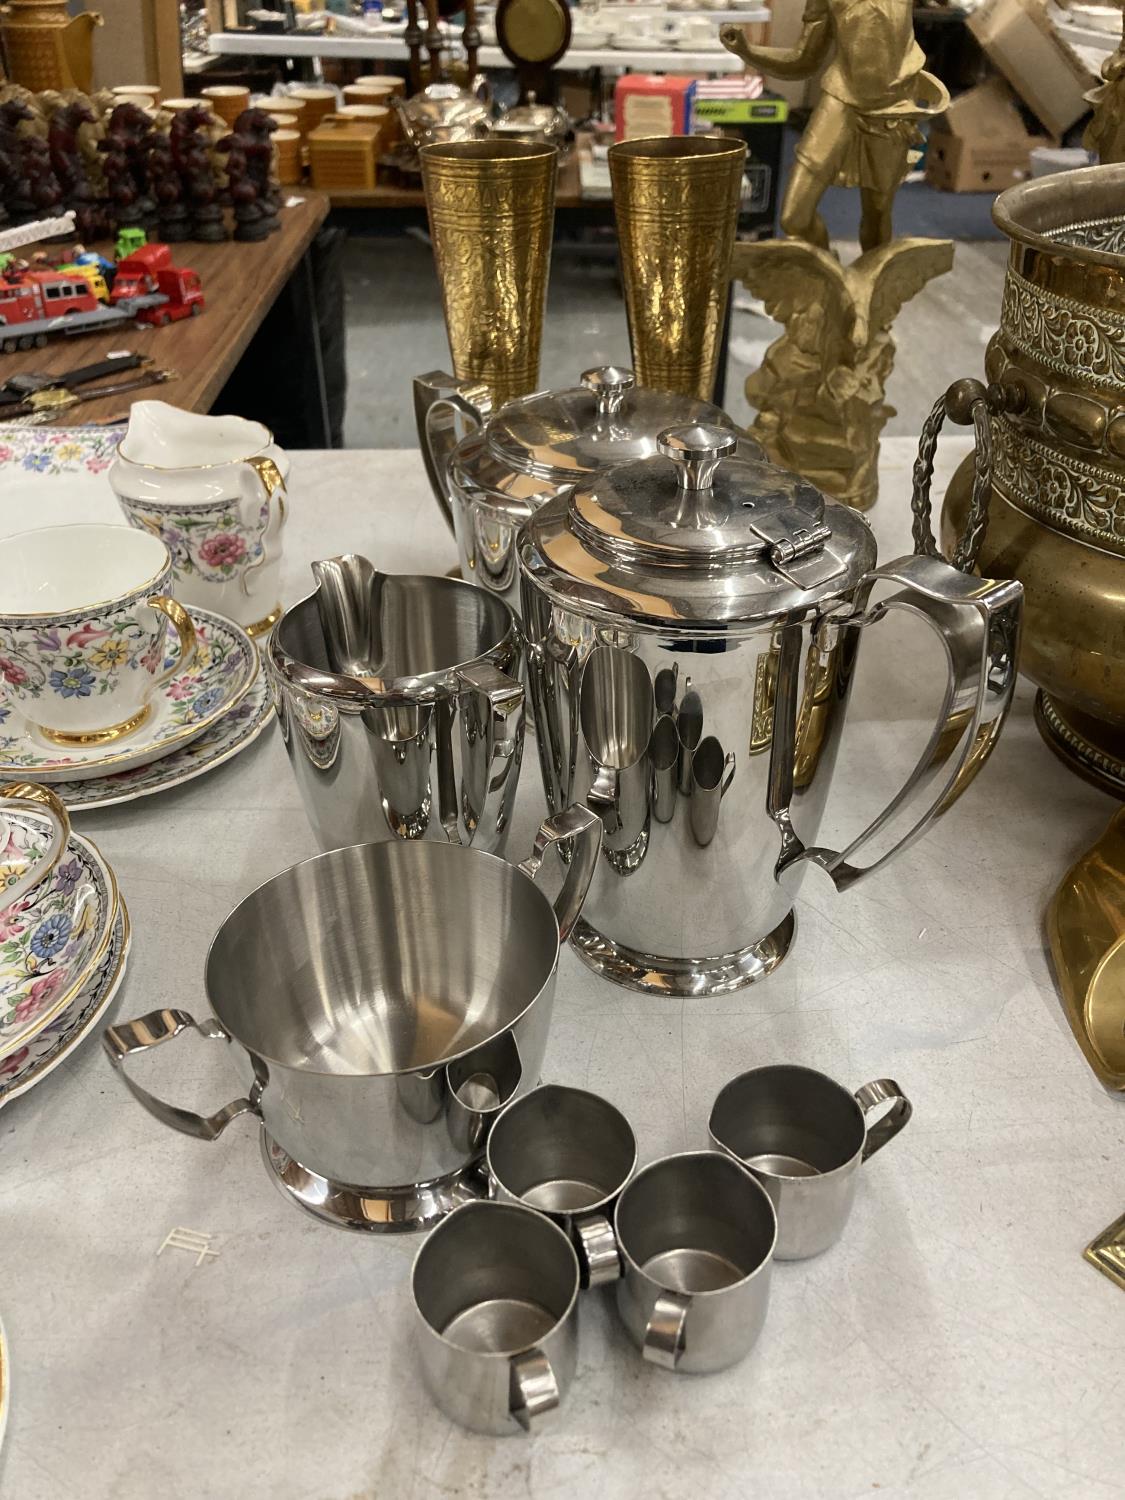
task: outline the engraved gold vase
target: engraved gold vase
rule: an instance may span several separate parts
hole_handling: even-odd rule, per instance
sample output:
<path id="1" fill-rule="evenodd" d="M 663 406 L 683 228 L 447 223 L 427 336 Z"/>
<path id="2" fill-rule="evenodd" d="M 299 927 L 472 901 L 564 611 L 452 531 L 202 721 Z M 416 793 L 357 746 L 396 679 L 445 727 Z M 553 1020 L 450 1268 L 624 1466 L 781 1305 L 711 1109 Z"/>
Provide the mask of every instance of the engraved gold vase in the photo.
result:
<path id="1" fill-rule="evenodd" d="M 495 405 L 536 390 L 553 231 L 557 150 L 552 146 L 491 139 L 426 145 L 420 154 L 430 228 L 454 373 L 459 379 L 485 383 Z"/>
<path id="2" fill-rule="evenodd" d="M 996 199 L 993 219 L 1012 241 L 999 329 L 986 350 L 986 376 L 1014 392 L 1015 414 L 992 416 L 993 470 L 988 524 L 977 567 L 983 577 L 1020 579 L 1026 592 L 1020 669 L 1038 686 L 1037 723 L 1047 742 L 1074 770 L 1119 796 L 1125 796 L 1125 164 L 1060 173 L 1007 190 Z M 959 468 L 946 494 L 942 531 L 947 556 L 964 529 L 972 482 L 972 457 Z"/>
<path id="3" fill-rule="evenodd" d="M 730 263 L 737 225 L 746 148 L 741 141 L 716 138 L 668 136 L 624 141 L 610 148 L 609 160 L 634 371 L 640 384 L 710 401 L 713 396 L 730 280 Z"/>

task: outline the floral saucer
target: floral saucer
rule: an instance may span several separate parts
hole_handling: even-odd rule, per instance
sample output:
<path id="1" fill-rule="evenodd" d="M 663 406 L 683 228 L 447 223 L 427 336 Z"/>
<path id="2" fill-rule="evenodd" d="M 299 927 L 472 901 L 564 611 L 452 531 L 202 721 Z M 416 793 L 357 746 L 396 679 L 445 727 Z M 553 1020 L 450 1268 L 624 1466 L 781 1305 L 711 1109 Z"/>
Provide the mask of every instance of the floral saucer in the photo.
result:
<path id="1" fill-rule="evenodd" d="M 0 1059 L 13 1052 L 65 1008 L 82 987 L 92 966 L 98 963 L 111 935 L 118 899 L 115 877 L 93 844 L 73 833 L 55 871 L 23 897 L 0 910 Z M 5 814 L 11 828 L 30 822 L 38 815 L 13 808 Z"/>
<path id="2" fill-rule="evenodd" d="M 0 1060 L 0 1108 L 31 1089 L 64 1061 L 91 1034 L 118 992 L 124 976 L 131 939 L 131 926 L 124 900 L 119 900 L 110 941 L 95 970 L 88 973 L 79 992 L 67 1007 L 23 1046 Z"/>
<path id="3" fill-rule="evenodd" d="M 273 716 L 273 706 L 265 676 L 260 674 L 253 682 L 245 697 L 199 737 L 156 761 L 115 774 L 82 780 L 54 782 L 52 787 L 71 813 L 127 803 L 165 791 L 195 779 L 238 755 L 259 737 Z"/>
<path id="4" fill-rule="evenodd" d="M 152 700 L 152 713 L 124 742 L 73 748 L 64 753 L 29 729 L 13 709 L 0 707 L 0 775 L 18 773 L 21 779 L 48 783 L 86 779 L 151 763 L 199 736 L 240 702 L 261 670 L 257 649 L 245 631 L 222 615 L 194 606 L 188 609 L 196 632 L 196 651 L 188 670 L 173 677 Z M 7 671 L 20 669 L 0 655 L 0 688 Z"/>

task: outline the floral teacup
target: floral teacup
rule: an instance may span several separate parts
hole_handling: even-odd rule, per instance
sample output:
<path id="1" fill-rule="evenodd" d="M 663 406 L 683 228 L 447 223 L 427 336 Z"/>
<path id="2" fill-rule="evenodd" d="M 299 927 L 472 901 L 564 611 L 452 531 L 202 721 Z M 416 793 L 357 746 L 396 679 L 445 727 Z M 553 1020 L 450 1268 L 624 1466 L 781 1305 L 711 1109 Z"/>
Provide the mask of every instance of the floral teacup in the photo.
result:
<path id="1" fill-rule="evenodd" d="M 157 401 L 134 402 L 127 430 L 108 476 L 129 523 L 162 539 L 172 556 L 177 598 L 227 616 L 253 636 L 266 632 L 280 615 L 279 590 L 282 528 L 285 522 L 288 461 L 264 426 L 235 416 L 200 416 Z"/>
<path id="2" fill-rule="evenodd" d="M 151 695 L 190 663 L 195 647 L 194 629 L 185 609 L 171 597 L 172 567 L 167 548 L 155 537 L 120 526 L 90 524 L 29 531 L 0 540 L 0 699 L 15 705 L 29 726 L 53 744 L 68 746 L 101 744 L 117 740 L 137 729 L 149 715 Z M 181 651 L 169 666 L 163 666 L 167 621 L 177 630 Z"/>
<path id="3" fill-rule="evenodd" d="M 70 832 L 69 816 L 61 800 L 46 787 L 29 783 L 10 783 L 0 787 L 0 913 L 22 899 L 54 870 L 66 847 Z M 36 817 L 19 819 L 6 814 L 17 811 L 34 811 Z"/>

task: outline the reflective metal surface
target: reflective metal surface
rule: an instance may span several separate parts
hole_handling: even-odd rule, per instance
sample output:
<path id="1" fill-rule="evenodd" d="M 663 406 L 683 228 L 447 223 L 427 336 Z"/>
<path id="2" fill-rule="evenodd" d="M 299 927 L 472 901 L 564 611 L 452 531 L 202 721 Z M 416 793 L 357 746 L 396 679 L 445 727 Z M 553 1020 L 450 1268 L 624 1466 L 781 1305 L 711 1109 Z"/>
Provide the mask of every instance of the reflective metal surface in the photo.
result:
<path id="1" fill-rule="evenodd" d="M 439 81 L 428 85 L 410 99 L 395 95 L 390 102 L 396 110 L 408 142 L 416 151 L 431 144 L 483 139 L 489 132 L 491 127 L 491 109 L 489 103 L 472 92 L 464 90 L 454 83 Z"/>
<path id="2" fill-rule="evenodd" d="M 428 217 L 454 373 L 459 379 L 484 383 L 499 402 L 536 389 L 553 231 L 557 156 L 554 146 L 490 139 L 423 146 L 421 158 Z"/>
<path id="3" fill-rule="evenodd" d="M 630 987 L 688 995 L 726 992 L 765 976 L 786 954 L 793 935 L 792 901 L 807 863 L 816 863 L 842 890 L 907 846 L 953 803 L 984 764 L 1011 704 L 1022 593 L 1017 584 L 972 580 L 935 558 L 906 558 L 875 569 L 875 540 L 862 516 L 823 497 L 798 477 L 730 451 L 730 433 L 697 424 L 660 434 L 661 454 L 594 478 L 549 502 L 524 526 L 519 542 L 527 670 L 548 806 L 563 808 L 579 798 L 600 814 L 605 834 L 600 867 L 574 938 L 581 955 L 599 972 Z M 845 847 L 831 847 L 821 830 L 863 633 L 872 626 L 890 632 L 906 614 L 924 621 L 940 639 L 946 670 L 930 739 L 905 785 L 889 789 L 884 810 Z"/>
<path id="4" fill-rule="evenodd" d="M 217 1019 L 197 1023 L 187 1012 L 166 1010 L 106 1028 L 105 1049 L 139 1102 L 161 1122 L 200 1139 L 214 1140 L 235 1117 L 252 1112 L 264 1122 L 271 1168 L 303 1206 L 315 1210 L 318 1192 L 366 1200 L 359 1208 L 338 1203 L 323 1217 L 373 1230 L 418 1228 L 456 1201 L 466 1168 L 483 1155 L 489 1129 L 500 1107 L 537 1084 L 553 1005 L 558 950 L 580 907 L 601 837 L 597 818 L 577 807 L 543 825 L 530 857 L 518 868 L 478 851 L 430 842 L 366 844 L 321 855 L 290 868 L 249 895 L 223 923 L 208 953 L 204 983 Z M 192 1029 L 232 1047 L 248 1086 L 245 1095 L 206 1117 L 154 1099 L 125 1068 L 126 1059 Z M 569 851 L 566 879 L 553 907 L 533 879 L 552 844 Z"/>
<path id="5" fill-rule="evenodd" d="M 675 422 L 698 422 L 732 428 L 731 420 L 712 404 L 637 386 L 632 371 L 612 365 L 585 370 L 578 386 L 554 392 L 541 392 L 508 403 L 494 413 L 489 388 L 435 371 L 415 378 L 414 399 L 419 441 L 433 492 L 457 539 L 462 577 L 501 595 L 517 611 L 519 596 L 515 541 L 520 526 L 544 504 L 578 479 L 656 453 L 657 433 Z M 759 445 L 740 437 L 741 452 L 760 457 Z"/>
<path id="6" fill-rule="evenodd" d="M 312 564 L 317 591 L 285 612 L 270 640 L 265 656 L 282 734 L 310 822 L 323 849 L 388 839 L 433 838 L 499 852 L 504 848 L 522 759 L 524 707 L 520 676 L 522 648 L 517 622 L 505 605 L 460 582 L 424 576 L 390 576 L 377 572 L 366 559 L 351 555 Z"/>
<path id="7" fill-rule="evenodd" d="M 567 1237 L 545 1217 L 514 1204 L 480 1203 L 461 1207 L 434 1230 L 418 1252 L 412 1274 L 412 1292 L 416 1313 L 416 1339 L 425 1385 L 436 1404 L 452 1420 L 476 1432 L 499 1437 L 538 1430 L 565 1399 L 577 1362 L 579 1267 Z"/>
<path id="8" fill-rule="evenodd" d="M 615 1213 L 615 1227 L 625 1273 L 617 1288 L 617 1305 L 627 1331 L 645 1359 L 677 1373 L 708 1373 L 728 1368 L 749 1354 L 760 1333 L 767 1313 L 771 1264 L 778 1223 L 769 1197 L 759 1184 L 730 1158 L 712 1151 L 667 1156 L 640 1171 L 621 1194 Z"/>
<path id="9" fill-rule="evenodd" d="M 639 381 L 648 386 L 706 400 L 713 394 L 730 278 L 731 255 L 736 231 L 746 151 L 743 141 L 727 138 L 668 135 L 620 142 L 608 152 L 633 361 Z"/>
<path id="10" fill-rule="evenodd" d="M 633 1173 L 637 1157 L 636 1139 L 627 1119 L 611 1103 L 586 1090 L 546 1084 L 504 1108 L 489 1135 L 486 1157 L 492 1195 L 500 1202 L 517 1202 L 548 1215 L 570 1236 L 578 1254 L 584 1288 L 617 1280 L 622 1271 L 611 1223 L 615 1200 Z"/>
<path id="11" fill-rule="evenodd" d="M 752 1070 L 732 1080 L 720 1092 L 712 1109 L 708 1129 L 713 1144 L 741 1163 L 765 1187 L 777 1212 L 778 1231 L 775 1255 L 780 1260 L 801 1260 L 821 1253 L 836 1241 L 844 1229 L 854 1201 L 858 1167 L 908 1124 L 913 1106 L 893 1080 L 878 1080 L 863 1086 L 854 1096 L 826 1075 L 801 1066 L 781 1065 Z M 871 1110 L 891 1102 L 892 1107 L 869 1129 L 865 1118 Z"/>
<path id="12" fill-rule="evenodd" d="M 1125 809 L 1116 813 L 1100 838 L 1072 867 L 1060 883 L 1048 907 L 1046 923 L 1052 959 L 1066 1019 L 1087 1061 L 1105 1088 L 1125 1092 Z"/>

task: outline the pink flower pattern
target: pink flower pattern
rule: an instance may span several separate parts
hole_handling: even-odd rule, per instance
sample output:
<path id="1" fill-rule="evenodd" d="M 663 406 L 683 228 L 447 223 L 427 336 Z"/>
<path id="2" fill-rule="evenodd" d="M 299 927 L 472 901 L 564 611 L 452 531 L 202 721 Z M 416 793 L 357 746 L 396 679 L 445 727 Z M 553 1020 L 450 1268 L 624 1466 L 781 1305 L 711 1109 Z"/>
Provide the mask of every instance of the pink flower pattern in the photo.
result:
<path id="1" fill-rule="evenodd" d="M 199 554 L 207 564 L 214 567 L 233 566 L 246 557 L 246 546 L 241 536 L 233 533 L 215 535 L 206 539 L 199 547 Z"/>

